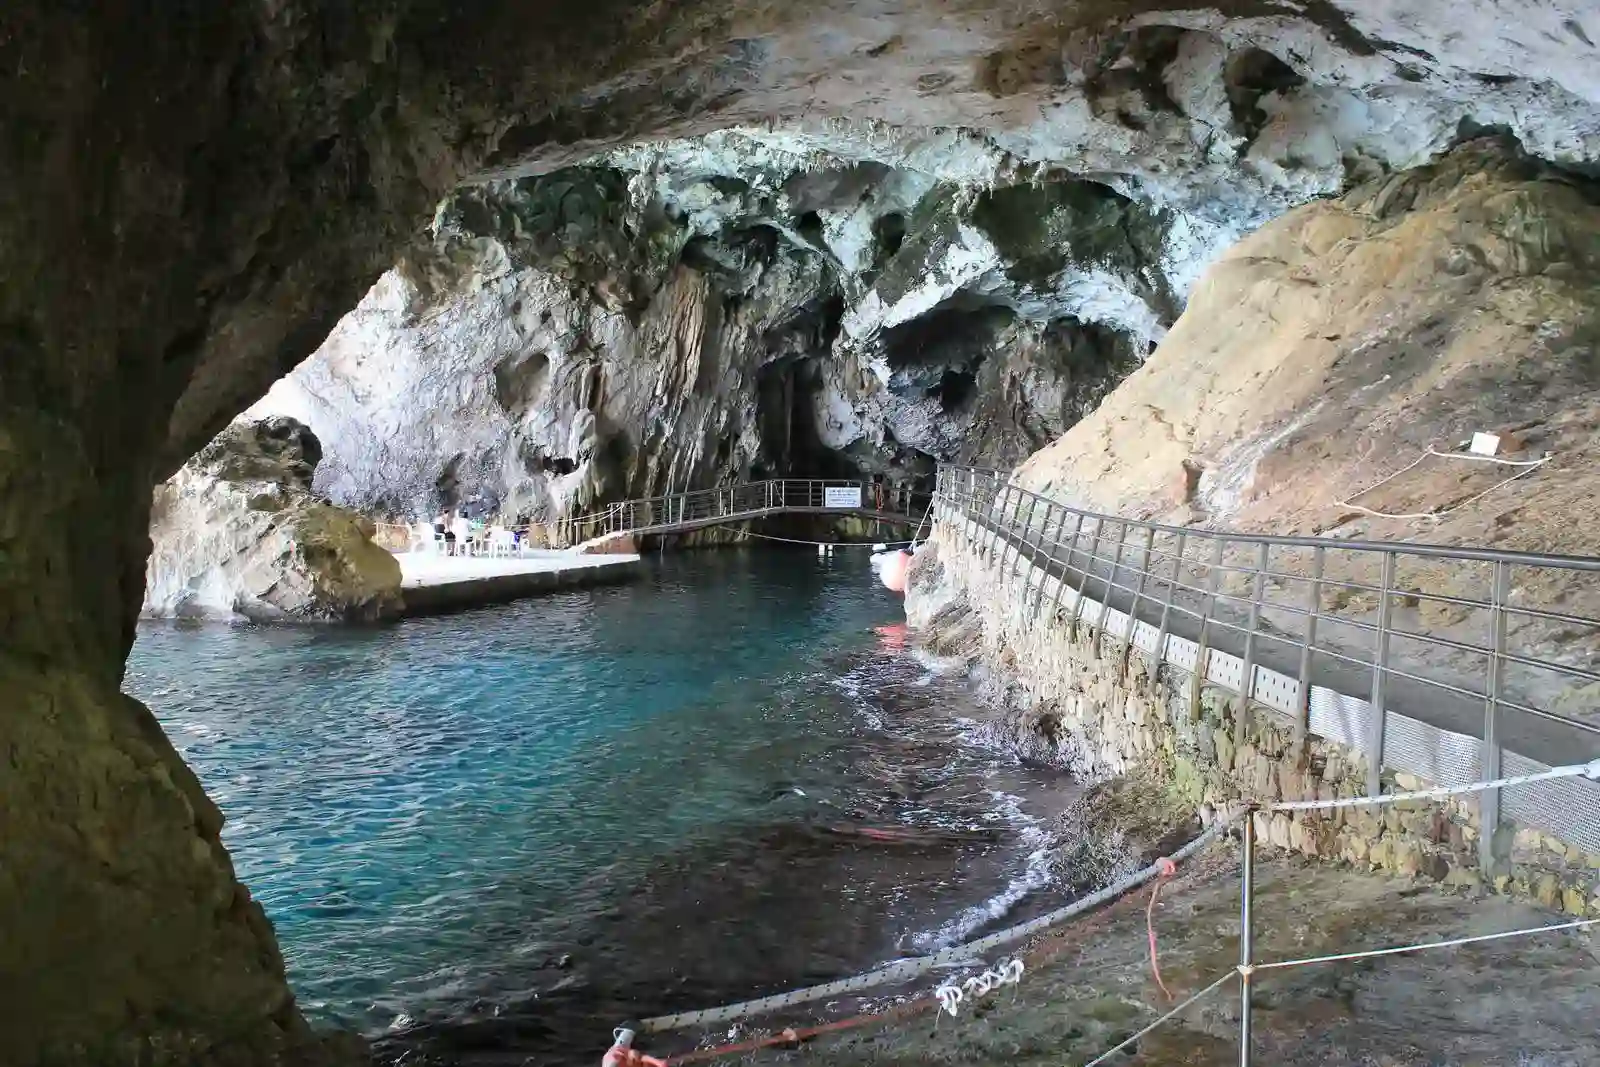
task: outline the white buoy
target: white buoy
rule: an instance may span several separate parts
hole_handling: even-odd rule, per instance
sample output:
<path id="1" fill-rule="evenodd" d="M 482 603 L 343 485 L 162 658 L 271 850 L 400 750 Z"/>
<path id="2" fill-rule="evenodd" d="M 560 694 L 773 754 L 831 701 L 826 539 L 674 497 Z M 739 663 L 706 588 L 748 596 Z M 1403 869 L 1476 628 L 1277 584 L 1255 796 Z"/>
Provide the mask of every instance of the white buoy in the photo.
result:
<path id="1" fill-rule="evenodd" d="M 827 546 L 822 543 L 818 543 L 817 548 L 817 553 L 820 558 L 827 554 Z"/>

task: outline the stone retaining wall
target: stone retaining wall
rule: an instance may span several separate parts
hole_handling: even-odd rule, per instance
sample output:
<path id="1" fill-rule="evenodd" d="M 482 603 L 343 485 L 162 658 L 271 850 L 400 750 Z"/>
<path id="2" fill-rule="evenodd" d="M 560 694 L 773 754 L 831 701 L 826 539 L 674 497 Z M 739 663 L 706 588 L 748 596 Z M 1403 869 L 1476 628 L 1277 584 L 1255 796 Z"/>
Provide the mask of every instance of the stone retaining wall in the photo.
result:
<path id="1" fill-rule="evenodd" d="M 1086 780 L 1108 778 L 1139 770 L 1163 780 L 1208 823 L 1224 803 L 1244 799 L 1261 802 L 1361 796 L 1366 794 L 1364 757 L 1353 749 L 1314 736 L 1300 743 L 1289 723 L 1258 707 L 1240 723 L 1240 698 L 1208 687 L 1195 694 L 1190 675 L 1166 665 L 1155 679 L 1143 651 L 1124 651 L 1120 639 L 1095 634 L 1086 619 L 1073 628 L 1068 610 L 1038 604 L 1042 575 L 1025 559 L 990 565 L 967 547 L 958 532 L 942 521 L 913 563 L 907 600 L 907 618 L 933 646 L 959 644 L 999 674 L 1012 712 L 1009 724 L 1020 743 L 1065 764 Z M 1600 856 L 1586 855 L 1549 835 L 1501 821 L 1494 868 L 1486 877 L 1478 868 L 1476 804 L 1468 798 L 1445 803 L 1415 802 L 1368 808 L 1255 815 L 1260 843 L 1312 857 L 1460 886 L 1510 892 L 1580 916 L 1600 916 Z M 1396 791 L 1430 787 L 1412 775 L 1388 776 Z"/>

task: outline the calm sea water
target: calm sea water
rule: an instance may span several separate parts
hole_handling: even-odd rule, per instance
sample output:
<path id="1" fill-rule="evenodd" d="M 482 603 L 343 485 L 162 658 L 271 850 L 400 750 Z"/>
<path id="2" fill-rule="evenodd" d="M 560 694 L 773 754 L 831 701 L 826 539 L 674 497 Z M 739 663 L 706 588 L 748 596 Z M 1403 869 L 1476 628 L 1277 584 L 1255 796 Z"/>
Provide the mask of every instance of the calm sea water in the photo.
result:
<path id="1" fill-rule="evenodd" d="M 456 1047 L 570 1048 L 582 1060 L 607 1038 L 598 1021 L 708 1004 L 852 973 L 868 963 L 964 938 L 1025 902 L 1049 881 L 1041 825 L 1069 788 L 1048 771 L 1025 769 L 967 740 L 982 712 L 959 682 L 930 671 L 899 647 L 900 603 L 873 580 L 864 555 L 748 551 L 686 554 L 657 561 L 644 581 L 376 629 L 147 626 L 139 632 L 125 687 L 152 707 L 229 820 L 224 835 L 240 874 L 274 921 L 302 1007 L 315 1019 L 424 1044 L 450 1063 Z"/>

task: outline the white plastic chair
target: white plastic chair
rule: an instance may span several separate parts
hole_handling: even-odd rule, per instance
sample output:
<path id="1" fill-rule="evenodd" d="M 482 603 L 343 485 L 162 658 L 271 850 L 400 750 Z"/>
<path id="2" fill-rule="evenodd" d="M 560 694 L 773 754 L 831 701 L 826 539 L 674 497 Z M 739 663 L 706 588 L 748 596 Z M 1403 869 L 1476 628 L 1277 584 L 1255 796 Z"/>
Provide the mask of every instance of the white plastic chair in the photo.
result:
<path id="1" fill-rule="evenodd" d="M 511 531 L 501 526 L 491 527 L 488 533 L 488 553 L 491 557 L 500 556 L 510 557 L 515 551 L 515 539 Z"/>
<path id="2" fill-rule="evenodd" d="M 408 546 L 408 552 L 422 551 L 437 554 L 442 550 L 443 542 L 443 537 L 436 532 L 431 523 L 419 522 L 410 528 L 410 542 Z"/>

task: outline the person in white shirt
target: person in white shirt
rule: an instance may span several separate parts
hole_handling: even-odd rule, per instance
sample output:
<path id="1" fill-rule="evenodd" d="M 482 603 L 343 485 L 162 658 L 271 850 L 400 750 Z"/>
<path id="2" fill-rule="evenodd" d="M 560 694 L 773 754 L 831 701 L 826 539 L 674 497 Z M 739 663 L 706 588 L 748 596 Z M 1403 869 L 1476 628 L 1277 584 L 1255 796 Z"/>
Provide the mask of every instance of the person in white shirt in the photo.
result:
<path id="1" fill-rule="evenodd" d="M 455 538 L 455 551 L 457 555 L 470 555 L 471 525 L 463 510 L 456 514 L 451 525 L 451 530 Z"/>

